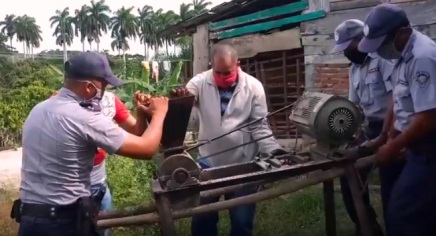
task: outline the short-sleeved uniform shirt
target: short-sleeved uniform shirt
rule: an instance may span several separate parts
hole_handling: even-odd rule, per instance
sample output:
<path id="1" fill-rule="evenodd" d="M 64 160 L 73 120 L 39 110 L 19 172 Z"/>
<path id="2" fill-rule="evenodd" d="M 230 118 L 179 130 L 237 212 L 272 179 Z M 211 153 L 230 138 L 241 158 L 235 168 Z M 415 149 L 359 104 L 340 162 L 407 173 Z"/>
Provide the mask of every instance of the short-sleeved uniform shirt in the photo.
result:
<path id="1" fill-rule="evenodd" d="M 76 202 L 79 197 L 90 196 L 90 176 L 98 146 L 110 154 L 116 152 L 126 140 L 127 133 L 101 112 L 94 112 L 79 105 L 80 98 L 68 89 L 62 88 L 58 95 L 40 103 L 33 108 L 26 120 L 23 127 L 23 150 L 20 193 L 20 198 L 24 203 L 59 205 L 68 205 Z"/>
<path id="2" fill-rule="evenodd" d="M 395 85 L 393 93 L 394 102 L 395 128 L 399 131 L 403 131 L 407 129 L 415 113 L 436 109 L 436 44 L 428 37 L 419 32 L 414 30 L 399 60 L 394 69 Z"/>
<path id="3" fill-rule="evenodd" d="M 388 107 L 388 100 L 391 95 L 392 88 L 391 75 L 393 70 L 394 62 L 392 61 L 382 59 L 374 54 L 369 54 L 362 65 L 352 63 L 349 73 L 349 100 L 361 106 L 364 112 L 366 119 L 371 122 L 374 121 L 381 121 L 383 120 Z"/>
<path id="4" fill-rule="evenodd" d="M 114 121 L 118 124 L 120 124 L 126 121 L 130 115 L 130 112 L 121 100 L 114 94 L 110 92 L 106 91 L 103 96 L 101 103 L 102 109 L 102 113 L 108 118 Z M 93 185 L 103 183 L 106 181 L 107 176 L 105 166 L 105 159 L 107 155 L 104 149 L 98 148 L 98 152 L 95 156 L 93 169 L 91 173 L 91 184 Z M 58 95 L 57 91 L 54 95 Z"/>

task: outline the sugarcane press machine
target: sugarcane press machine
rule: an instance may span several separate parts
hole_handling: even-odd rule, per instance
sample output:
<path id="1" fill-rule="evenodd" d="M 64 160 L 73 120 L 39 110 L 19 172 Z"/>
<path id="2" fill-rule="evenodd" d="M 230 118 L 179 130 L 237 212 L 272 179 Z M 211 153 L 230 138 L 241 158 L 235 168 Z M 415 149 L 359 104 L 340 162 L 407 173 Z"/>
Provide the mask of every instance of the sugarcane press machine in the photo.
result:
<path id="1" fill-rule="evenodd" d="M 285 155 L 256 157 L 250 162 L 204 169 L 199 166 L 194 158 L 187 152 L 193 149 L 206 144 L 233 132 L 241 132 L 240 129 L 258 125 L 262 120 L 255 121 L 206 142 L 199 142 L 196 146 L 188 148 L 183 145 L 194 102 L 194 96 L 170 99 L 169 110 L 164 123 L 164 130 L 161 143 L 162 147 L 162 157 L 158 166 L 156 177 L 152 181 L 152 189 L 155 198 L 163 235 L 176 235 L 173 220 L 170 215 L 172 211 L 194 207 L 199 204 L 200 193 L 207 190 L 217 189 L 264 180 L 270 182 L 295 177 L 319 170 L 350 166 L 355 160 L 351 158 L 344 158 L 344 154 L 353 136 L 361 127 L 364 117 L 360 109 L 347 99 L 339 96 L 314 92 L 307 92 L 295 103 L 279 110 L 291 109 L 291 114 L 289 118 L 295 126 L 299 134 L 305 134 L 316 140 L 316 144 L 308 152 L 302 153 L 295 151 Z M 324 183 L 325 201 L 333 201 L 333 182 Z M 326 206 L 326 221 L 334 220 L 334 206 Z M 225 147 L 221 153 L 230 152 L 244 145 L 252 145 L 252 143 L 237 144 L 233 147 Z M 335 235 L 335 228 L 327 227 L 327 235 Z M 213 154 L 205 158 L 213 158 Z M 268 116 L 276 113 L 271 111 Z"/>

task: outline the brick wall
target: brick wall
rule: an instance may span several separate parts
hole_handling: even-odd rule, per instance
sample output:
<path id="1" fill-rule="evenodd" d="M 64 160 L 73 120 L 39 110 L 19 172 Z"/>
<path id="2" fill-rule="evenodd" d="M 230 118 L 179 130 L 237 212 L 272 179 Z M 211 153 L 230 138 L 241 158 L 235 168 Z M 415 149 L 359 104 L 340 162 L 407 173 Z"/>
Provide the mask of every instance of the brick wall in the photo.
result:
<path id="1" fill-rule="evenodd" d="M 315 90 L 321 92 L 338 95 L 348 95 L 348 86 L 349 82 L 348 77 L 349 63 L 332 63 L 330 64 L 315 64 L 315 68 L 313 76 L 314 82 Z"/>

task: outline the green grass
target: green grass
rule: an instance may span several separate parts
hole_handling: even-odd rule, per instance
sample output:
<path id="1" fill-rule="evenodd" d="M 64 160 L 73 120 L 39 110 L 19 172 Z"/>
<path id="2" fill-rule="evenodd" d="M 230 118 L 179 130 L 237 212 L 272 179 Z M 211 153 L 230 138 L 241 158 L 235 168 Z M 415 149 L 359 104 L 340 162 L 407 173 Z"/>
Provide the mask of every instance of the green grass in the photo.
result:
<path id="1" fill-rule="evenodd" d="M 325 236 L 323 197 L 321 187 L 315 186 L 300 191 L 293 194 L 281 197 L 273 200 L 262 202 L 257 205 L 257 209 L 255 223 L 255 236 L 283 236 L 287 235 L 298 236 Z M 341 194 L 335 192 L 336 202 L 337 232 L 337 236 L 354 236 L 354 225 L 349 218 L 344 207 Z M 132 228 L 129 230 L 118 230 L 114 232 L 114 236 L 147 235 L 158 235 L 156 231 L 158 227 L 152 226 L 145 229 Z M 219 235 L 225 236 L 229 235 L 230 229 L 230 224 L 227 211 L 220 212 Z M 180 236 L 190 236 L 190 219 L 183 219 L 176 221 L 176 228 Z M 378 192 L 371 193 L 373 204 L 380 216 L 381 205 Z"/>
<path id="2" fill-rule="evenodd" d="M 255 222 L 255 236 L 283 236 L 287 235 L 298 236 L 324 236 L 324 218 L 322 188 L 315 186 L 300 191 L 293 194 L 281 197 L 273 200 L 262 202 L 257 205 L 257 210 Z M 1 198 L 0 207 L 0 236 L 16 235 L 17 225 L 9 217 L 11 202 L 12 197 Z M 340 193 L 336 193 L 336 209 L 338 236 L 353 236 L 354 230 L 354 226 L 347 216 Z M 124 228 L 119 228 L 113 231 L 114 236 L 153 235 L 158 235 L 158 226 L 146 226 L 148 227 Z M 224 236 L 229 235 L 230 225 L 227 211 L 220 212 L 219 234 Z M 176 221 L 177 232 L 182 236 L 190 236 L 190 219 L 183 219 Z M 373 205 L 380 214 L 380 201 L 378 193 L 371 193 Z"/>

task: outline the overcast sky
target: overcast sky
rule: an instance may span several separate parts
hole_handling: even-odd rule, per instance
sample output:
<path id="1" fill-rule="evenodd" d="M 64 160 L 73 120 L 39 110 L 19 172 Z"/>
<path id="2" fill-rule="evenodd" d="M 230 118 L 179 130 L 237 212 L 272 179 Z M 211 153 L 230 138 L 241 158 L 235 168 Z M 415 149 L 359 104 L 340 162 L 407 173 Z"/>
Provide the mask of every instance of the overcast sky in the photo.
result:
<path id="1" fill-rule="evenodd" d="M 89 4 L 90 0 L 52 0 L 54 1 L 44 0 L 40 1 L 36 0 L 3 0 L 5 1 L 0 8 L 0 17 L 2 21 L 6 14 L 24 15 L 25 14 L 36 18 L 37 24 L 41 27 L 43 40 L 39 49 L 35 49 L 34 52 L 39 52 L 43 50 L 61 48 L 55 44 L 55 37 L 52 36 L 54 30 L 50 28 L 49 18 L 54 15 L 56 10 L 62 10 L 66 7 L 70 7 L 70 14 L 74 15 L 74 10 L 79 8 L 85 4 Z M 130 7 L 141 8 L 146 4 L 151 6 L 155 9 L 163 8 L 165 10 L 172 10 L 178 13 L 180 4 L 190 2 L 193 0 L 151 0 L 147 1 L 129 0 L 106 0 L 106 4 L 114 11 L 122 7 Z M 134 53 L 143 54 L 143 46 L 138 42 L 129 41 L 130 49 L 129 53 L 134 54 Z M 112 39 L 107 35 L 102 37 L 100 46 L 100 50 L 111 50 L 110 45 Z M 82 47 L 79 38 L 75 38 L 70 50 L 82 50 Z M 13 43 L 15 48 L 21 52 L 22 52 L 22 45 L 17 43 L 15 37 Z M 214 6 L 227 0 L 209 0 Z M 85 49 L 89 49 L 89 45 L 85 45 Z M 135 8 L 135 13 L 137 13 Z"/>

